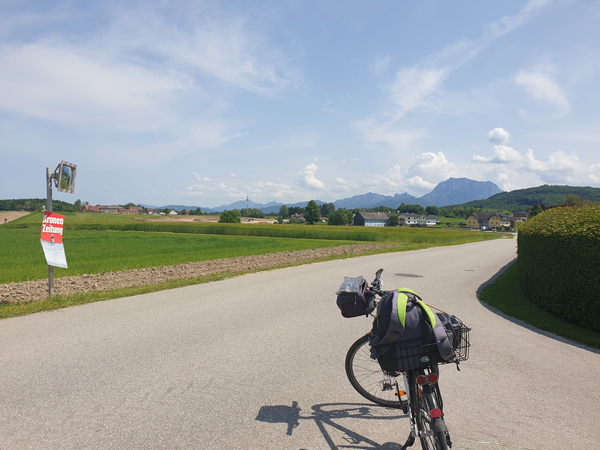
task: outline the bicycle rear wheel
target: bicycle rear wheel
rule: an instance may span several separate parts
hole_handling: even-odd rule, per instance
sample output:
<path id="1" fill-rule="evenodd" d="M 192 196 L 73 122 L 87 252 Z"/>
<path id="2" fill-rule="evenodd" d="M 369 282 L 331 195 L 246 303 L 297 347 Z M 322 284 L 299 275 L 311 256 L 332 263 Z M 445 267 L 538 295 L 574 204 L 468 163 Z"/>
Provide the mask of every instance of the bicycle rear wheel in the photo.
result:
<path id="1" fill-rule="evenodd" d="M 383 406 L 397 408 L 402 408 L 397 377 L 391 376 L 382 371 L 377 360 L 371 358 L 371 353 L 369 345 L 368 334 L 357 340 L 350 348 L 347 353 L 345 363 L 345 368 L 348 379 L 357 392 L 370 401 Z"/>
<path id="2" fill-rule="evenodd" d="M 418 386 L 416 382 L 416 374 L 414 371 L 409 377 L 411 405 L 412 413 L 417 427 L 421 445 L 423 450 L 447 450 L 451 444 L 445 423 L 442 412 L 441 417 L 432 417 L 432 411 L 441 411 L 442 407 L 441 402 L 441 396 L 438 385 L 426 385 L 422 387 Z"/>

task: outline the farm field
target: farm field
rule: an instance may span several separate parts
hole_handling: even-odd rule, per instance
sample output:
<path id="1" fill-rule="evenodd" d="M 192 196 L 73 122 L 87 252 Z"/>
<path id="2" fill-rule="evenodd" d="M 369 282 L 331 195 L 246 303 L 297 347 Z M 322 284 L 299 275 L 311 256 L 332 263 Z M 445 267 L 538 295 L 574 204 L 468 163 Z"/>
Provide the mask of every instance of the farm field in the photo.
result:
<path id="1" fill-rule="evenodd" d="M 68 230 L 65 234 L 64 247 L 70 269 L 55 268 L 55 277 L 91 274 L 178 264 L 244 256 L 345 245 L 355 243 L 351 241 L 339 241 L 241 236 L 225 236 L 147 232 Z M 47 266 L 39 239 L 40 231 L 32 229 L 0 229 L 0 248 L 4 249 L 0 257 L 0 284 L 5 283 L 37 280 L 47 277 Z"/>
<path id="2" fill-rule="evenodd" d="M 394 251 L 463 243 L 497 238 L 501 235 L 459 230 L 405 228 L 387 228 L 316 225 L 226 224 L 173 220 L 153 221 L 153 216 L 131 216 L 104 214 L 65 213 L 65 237 L 64 243 L 69 269 L 55 268 L 55 277 L 91 274 L 163 266 L 227 258 L 366 243 L 398 244 L 404 246 L 393 250 L 389 249 L 381 251 Z M 0 227 L 0 284 L 44 279 L 47 275 L 47 268 L 39 240 L 42 212 L 35 212 Z"/>

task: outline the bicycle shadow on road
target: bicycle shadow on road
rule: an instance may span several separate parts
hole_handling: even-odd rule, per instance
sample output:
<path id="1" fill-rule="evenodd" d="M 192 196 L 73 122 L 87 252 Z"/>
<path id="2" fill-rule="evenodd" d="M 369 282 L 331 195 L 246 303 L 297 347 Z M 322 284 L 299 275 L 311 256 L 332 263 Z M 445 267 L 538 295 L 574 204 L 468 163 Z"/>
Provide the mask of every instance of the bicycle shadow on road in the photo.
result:
<path id="1" fill-rule="evenodd" d="M 262 406 L 255 420 L 268 423 L 283 423 L 287 425 L 286 434 L 291 436 L 294 428 L 298 427 L 303 419 L 314 421 L 322 434 L 327 444 L 331 450 L 348 449 L 363 449 L 400 450 L 404 448 L 401 444 L 390 442 L 380 444 L 371 439 L 335 422 L 336 420 L 345 419 L 395 420 L 407 417 L 401 411 L 372 405 L 348 403 L 332 403 L 320 404 L 312 406 L 312 412 L 308 415 L 301 415 L 302 409 L 298 406 L 298 402 L 294 401 L 291 406 L 284 405 Z M 331 434 L 328 430 L 329 427 L 343 434 L 344 444 L 336 444 Z M 396 414 L 384 416 L 373 413 L 382 410 L 399 412 Z"/>

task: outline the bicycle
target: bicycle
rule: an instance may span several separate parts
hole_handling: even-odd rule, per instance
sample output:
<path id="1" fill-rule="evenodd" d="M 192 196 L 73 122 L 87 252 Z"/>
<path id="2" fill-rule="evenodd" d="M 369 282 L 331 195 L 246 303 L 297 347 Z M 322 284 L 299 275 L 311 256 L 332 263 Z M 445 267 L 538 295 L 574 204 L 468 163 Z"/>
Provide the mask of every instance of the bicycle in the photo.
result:
<path id="1" fill-rule="evenodd" d="M 408 415 L 410 422 L 410 434 L 403 448 L 412 446 L 418 436 L 423 450 L 446 450 L 452 447 L 452 442 L 444 420 L 443 401 L 438 382 L 439 378 L 439 364 L 454 363 L 459 371 L 459 362 L 468 360 L 470 328 L 455 318 L 459 337 L 455 350 L 455 355 L 451 360 L 445 361 L 438 357 L 437 346 L 434 336 L 422 339 L 418 343 L 408 342 L 393 344 L 400 346 L 400 355 L 408 357 L 418 357 L 422 363 L 420 367 L 411 370 L 387 372 L 382 370 L 378 361 L 371 356 L 369 333 L 358 339 L 348 350 L 345 361 L 345 371 L 351 384 L 357 392 L 370 401 L 383 406 L 402 409 L 403 413 Z M 368 301 L 372 301 L 375 307 L 379 298 L 386 294 L 382 289 L 381 275 L 384 269 L 380 269 L 370 287 L 364 291 Z"/>

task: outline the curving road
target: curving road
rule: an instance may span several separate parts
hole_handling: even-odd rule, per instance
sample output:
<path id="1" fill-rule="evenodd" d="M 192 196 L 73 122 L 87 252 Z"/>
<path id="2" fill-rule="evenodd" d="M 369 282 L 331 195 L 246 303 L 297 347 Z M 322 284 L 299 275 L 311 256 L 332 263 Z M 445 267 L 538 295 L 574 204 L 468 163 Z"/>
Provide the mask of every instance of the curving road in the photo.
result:
<path id="1" fill-rule="evenodd" d="M 598 374 L 600 370 L 600 354 L 519 324 L 478 303 L 475 291 L 515 258 L 516 240 L 493 241 L 321 263 L 247 275 L 228 280 L 0 321 L 0 449 L 349 449 L 398 449 L 408 433 L 408 420 L 398 412 L 368 404 L 351 387 L 345 377 L 343 363 L 346 349 L 371 326 L 366 318 L 345 319 L 338 313 L 334 294 L 343 276 L 370 276 L 383 266 L 385 287 L 411 286 L 427 301 L 462 318 L 473 329 L 471 357 L 458 373 L 452 366 L 442 368 L 440 381 L 455 449 L 594 449 L 600 446 Z"/>

